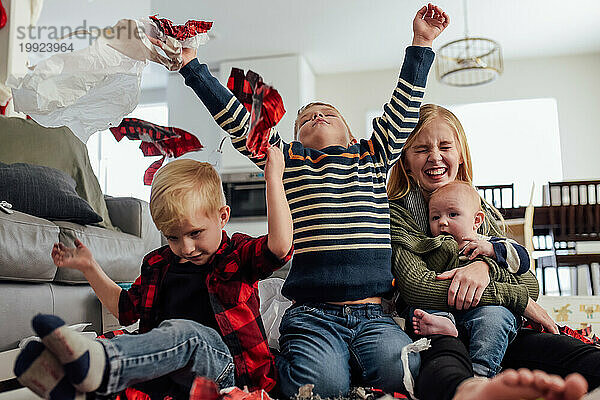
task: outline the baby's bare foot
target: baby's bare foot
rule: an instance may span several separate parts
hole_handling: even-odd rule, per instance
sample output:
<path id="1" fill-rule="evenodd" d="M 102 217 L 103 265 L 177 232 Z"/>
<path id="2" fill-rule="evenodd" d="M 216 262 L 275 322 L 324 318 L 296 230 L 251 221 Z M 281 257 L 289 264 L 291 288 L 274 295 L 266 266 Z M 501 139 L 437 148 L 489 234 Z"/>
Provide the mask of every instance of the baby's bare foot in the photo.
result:
<path id="1" fill-rule="evenodd" d="M 458 332 L 453 322 L 449 319 L 445 317 L 430 314 L 417 308 L 414 312 L 413 321 L 413 329 L 416 334 L 424 336 L 437 334 L 458 337 Z"/>

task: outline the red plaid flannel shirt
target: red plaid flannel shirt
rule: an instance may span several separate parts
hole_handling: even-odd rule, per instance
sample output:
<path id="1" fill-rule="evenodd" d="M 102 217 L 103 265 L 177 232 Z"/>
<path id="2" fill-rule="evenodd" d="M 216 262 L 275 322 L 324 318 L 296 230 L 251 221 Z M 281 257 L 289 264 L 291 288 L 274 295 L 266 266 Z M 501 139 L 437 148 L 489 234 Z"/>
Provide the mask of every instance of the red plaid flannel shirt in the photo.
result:
<path id="1" fill-rule="evenodd" d="M 257 389 L 271 390 L 275 384 L 274 358 L 269 349 L 265 331 L 259 311 L 258 280 L 269 276 L 272 272 L 285 264 L 291 257 L 294 248 L 280 261 L 267 248 L 267 236 L 255 238 L 239 233 L 233 234 L 230 239 L 223 230 L 222 241 L 210 266 L 205 266 L 211 269 L 206 282 L 212 307 L 224 341 L 229 349 L 234 360 L 237 385 Z M 129 290 L 122 290 L 119 302 L 119 322 L 123 325 L 129 325 L 140 319 L 139 327 L 140 333 L 145 333 L 158 326 L 156 307 L 161 285 L 168 268 L 180 260 L 168 246 L 163 246 L 145 256 L 141 269 L 141 274 Z"/>

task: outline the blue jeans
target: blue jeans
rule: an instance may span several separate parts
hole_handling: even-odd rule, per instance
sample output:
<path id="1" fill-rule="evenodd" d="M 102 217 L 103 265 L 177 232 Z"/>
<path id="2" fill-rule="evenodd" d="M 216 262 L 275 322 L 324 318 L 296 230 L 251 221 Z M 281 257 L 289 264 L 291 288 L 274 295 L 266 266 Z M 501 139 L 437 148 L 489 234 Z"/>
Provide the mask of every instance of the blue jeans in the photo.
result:
<path id="1" fill-rule="evenodd" d="M 234 364 L 228 348 L 215 330 L 190 320 L 173 319 L 164 321 L 156 328 L 146 333 L 138 335 L 121 335 L 109 340 L 105 339 L 97 339 L 104 347 L 108 357 L 109 367 L 107 389 L 105 394 L 116 393 L 134 384 L 151 380 L 166 375 L 183 388 L 189 391 L 196 376 L 204 376 L 213 380 L 222 388 L 234 386 Z"/>
<path id="2" fill-rule="evenodd" d="M 480 306 L 464 311 L 455 311 L 451 313 L 433 310 L 424 310 L 429 313 L 449 318 L 459 327 L 465 328 L 469 341 L 469 353 L 473 366 L 473 372 L 478 375 L 489 377 L 495 376 L 501 369 L 501 363 L 509 343 L 516 337 L 518 325 L 515 315 L 503 306 Z"/>
<path id="3" fill-rule="evenodd" d="M 287 397 L 293 397 L 297 392 L 299 387 L 311 383 L 315 385 L 313 392 L 323 397 L 332 397 L 347 394 L 351 383 L 375 387 L 391 392 L 400 392 L 404 390 L 403 381 L 403 368 L 401 360 L 401 349 L 412 341 L 390 316 L 384 313 L 380 305 L 372 304 L 341 306 L 326 304 L 304 304 L 290 307 L 285 313 L 280 324 L 280 354 L 275 361 L 279 372 L 281 392 Z M 418 372 L 420 363 L 420 356 L 412 352 L 409 356 L 409 369 L 414 378 Z"/>

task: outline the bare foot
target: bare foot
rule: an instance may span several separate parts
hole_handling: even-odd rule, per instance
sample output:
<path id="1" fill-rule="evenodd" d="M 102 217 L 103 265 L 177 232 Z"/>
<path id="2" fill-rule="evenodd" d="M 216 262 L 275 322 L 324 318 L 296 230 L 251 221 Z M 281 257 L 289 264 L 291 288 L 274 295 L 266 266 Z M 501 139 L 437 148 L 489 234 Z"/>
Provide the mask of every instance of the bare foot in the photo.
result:
<path id="1" fill-rule="evenodd" d="M 413 319 L 413 330 L 418 335 L 426 336 L 436 334 L 458 337 L 458 332 L 453 322 L 448 318 L 441 316 L 433 315 L 419 309 L 415 309 Z"/>
<path id="2" fill-rule="evenodd" d="M 525 369 L 517 370 L 507 370 L 490 379 L 482 378 L 472 378 L 465 381 L 459 386 L 453 400 L 475 400 L 479 399 L 494 400 L 513 400 L 517 399 L 530 400 L 541 398 L 548 400 L 580 400 L 587 390 L 587 382 L 580 374 L 571 374 L 565 380 L 555 375 L 550 375 L 542 371 L 532 371 Z"/>
<path id="3" fill-rule="evenodd" d="M 587 393 L 588 388 L 588 384 L 586 380 L 582 375 L 575 373 L 568 375 L 565 379 L 565 388 L 562 399 L 567 400 L 577 400 L 582 398 L 583 394 Z M 587 399 L 587 395 L 585 398 Z"/>

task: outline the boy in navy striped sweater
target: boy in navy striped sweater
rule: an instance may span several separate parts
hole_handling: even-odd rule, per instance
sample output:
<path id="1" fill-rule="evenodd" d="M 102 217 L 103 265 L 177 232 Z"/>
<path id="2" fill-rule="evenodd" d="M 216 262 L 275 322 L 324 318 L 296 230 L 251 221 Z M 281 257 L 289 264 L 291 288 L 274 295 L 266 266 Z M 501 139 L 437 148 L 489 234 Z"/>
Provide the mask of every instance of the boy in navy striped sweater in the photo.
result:
<path id="1" fill-rule="evenodd" d="M 283 294 L 294 301 L 294 305 L 286 312 L 281 323 L 280 356 L 276 362 L 279 371 L 281 392 L 288 397 L 293 396 L 301 385 L 313 383 L 315 392 L 324 398 L 345 394 L 353 383 L 381 388 L 387 391 L 404 391 L 403 366 L 400 360 L 401 349 L 412 341 L 381 308 L 382 297 L 392 292 L 391 255 L 388 200 L 386 193 L 386 175 L 390 167 L 398 160 L 403 143 L 416 125 L 429 69 L 433 60 L 432 41 L 448 26 L 449 18 L 439 7 L 429 4 L 418 11 L 413 23 L 413 45 L 408 48 L 398 81 L 390 101 L 384 105 L 383 115 L 373 120 L 373 134 L 369 140 L 354 140 L 344 119 L 333 106 L 323 103 L 311 103 L 300 110 L 295 125 L 296 142 L 282 144 L 285 160 L 284 184 L 293 219 L 295 255 L 292 268 L 283 288 Z M 230 134 L 234 148 L 250 157 L 246 144 L 250 114 L 238 100 L 211 75 L 206 66 L 197 60 L 195 50 L 184 49 L 184 66 L 180 71 L 187 85 L 194 90 L 218 124 Z M 418 354 L 410 354 L 408 365 L 412 374 L 417 373 L 419 366 Z M 270 143 L 277 143 L 281 137 L 272 129 Z M 264 168 L 265 158 L 251 158 L 259 167 Z"/>

